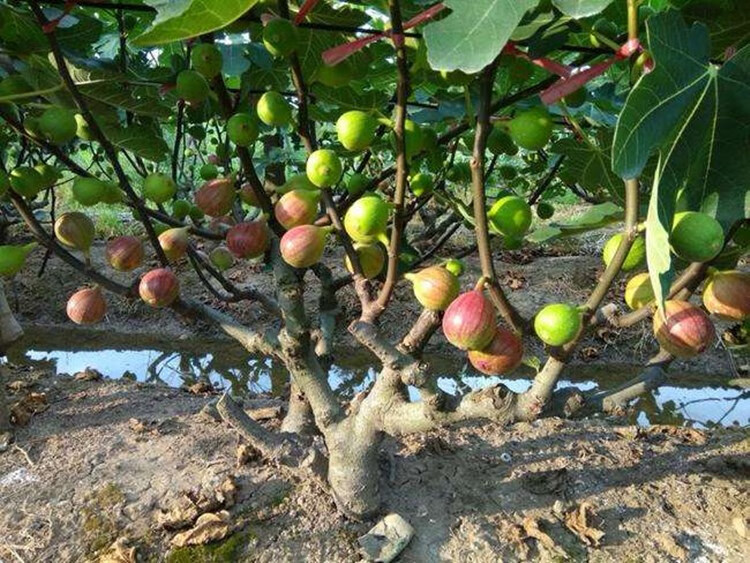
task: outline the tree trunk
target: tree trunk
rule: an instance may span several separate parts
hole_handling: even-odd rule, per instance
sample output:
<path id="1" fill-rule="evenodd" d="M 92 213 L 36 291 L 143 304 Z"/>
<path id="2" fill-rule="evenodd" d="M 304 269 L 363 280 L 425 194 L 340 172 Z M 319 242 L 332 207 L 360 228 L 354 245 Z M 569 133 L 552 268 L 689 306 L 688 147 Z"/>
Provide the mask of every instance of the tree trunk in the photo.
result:
<path id="1" fill-rule="evenodd" d="M 6 347 L 23 335 L 23 329 L 16 320 L 10 308 L 6 298 L 4 285 L 0 282 L 0 351 L 4 355 Z"/>
<path id="2" fill-rule="evenodd" d="M 8 346 L 23 335 L 23 330 L 20 325 L 16 320 L 8 304 L 5 294 L 4 286 L 0 281 L 0 356 L 5 356 L 5 352 Z M 6 432 L 10 432 L 10 418 L 5 389 L 5 376 L 4 378 L 5 366 L 0 369 L 0 434 Z"/>
<path id="3" fill-rule="evenodd" d="M 352 519 L 363 520 L 373 516 L 380 509 L 380 494 L 379 487 L 380 475 L 378 459 L 383 434 L 377 431 L 368 421 L 353 417 L 345 420 L 328 431 L 325 436 L 329 455 L 328 478 L 332 494 L 339 510 Z"/>
<path id="4" fill-rule="evenodd" d="M 292 382 L 288 404 L 288 410 L 280 428 L 282 432 L 293 433 L 304 435 L 310 435 L 319 433 L 314 421 L 313 413 L 309 403 L 297 385 Z"/>

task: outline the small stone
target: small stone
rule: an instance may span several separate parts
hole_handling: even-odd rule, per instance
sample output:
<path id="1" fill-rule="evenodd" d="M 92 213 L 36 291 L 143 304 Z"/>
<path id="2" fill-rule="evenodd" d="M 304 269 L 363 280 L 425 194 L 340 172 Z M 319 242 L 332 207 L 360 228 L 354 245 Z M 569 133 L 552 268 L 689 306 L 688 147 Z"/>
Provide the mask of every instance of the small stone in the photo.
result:
<path id="1" fill-rule="evenodd" d="M 386 563 L 393 561 L 406 547 L 414 535 L 414 529 L 406 520 L 396 513 L 391 513 L 386 516 L 365 534 L 358 539 L 365 560 Z"/>

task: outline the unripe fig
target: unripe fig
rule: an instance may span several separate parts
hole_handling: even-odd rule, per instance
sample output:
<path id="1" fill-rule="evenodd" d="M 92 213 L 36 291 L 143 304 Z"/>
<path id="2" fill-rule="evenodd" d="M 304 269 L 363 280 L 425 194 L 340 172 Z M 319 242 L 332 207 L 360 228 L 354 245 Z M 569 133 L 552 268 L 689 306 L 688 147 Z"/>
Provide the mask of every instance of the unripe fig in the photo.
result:
<path id="1" fill-rule="evenodd" d="M 319 201 L 320 199 L 320 191 L 304 190 L 292 190 L 281 197 L 274 206 L 274 214 L 278 222 L 287 230 L 297 226 L 313 223 L 317 215 Z"/>
<path id="2" fill-rule="evenodd" d="M 246 113 L 237 113 L 230 118 L 227 123 L 227 134 L 230 140 L 235 144 L 239 146 L 246 147 L 253 145 L 258 137 L 259 131 L 257 122 L 252 116 Z"/>
<path id="3" fill-rule="evenodd" d="M 80 205 L 88 207 L 100 203 L 108 190 L 106 183 L 96 178 L 84 177 L 76 177 L 73 182 L 72 189 L 72 193 L 74 198 Z"/>
<path id="4" fill-rule="evenodd" d="M 39 119 L 33 116 L 29 116 L 24 119 L 23 124 L 24 128 L 28 135 L 35 139 L 41 139 L 43 136 L 40 129 L 39 124 Z"/>
<path id="5" fill-rule="evenodd" d="M 253 188 L 251 184 L 245 183 L 241 188 L 239 192 L 239 196 L 242 202 L 253 207 L 260 207 L 257 197 Z"/>
<path id="6" fill-rule="evenodd" d="M 456 183 L 467 183 L 471 181 L 471 169 L 468 162 L 456 162 L 446 171 L 446 179 L 451 182 Z"/>
<path id="7" fill-rule="evenodd" d="M 145 178 L 143 186 L 143 193 L 144 197 L 158 204 L 162 204 L 168 201 L 174 197 L 177 191 L 177 187 L 173 179 L 165 174 L 159 173 L 152 173 Z"/>
<path id="8" fill-rule="evenodd" d="M 508 129 L 510 136 L 516 145 L 527 150 L 534 151 L 542 149 L 547 143 L 551 137 L 553 129 L 553 122 L 551 117 L 545 108 L 533 108 L 528 110 L 520 112 L 509 122 Z"/>
<path id="9" fill-rule="evenodd" d="M 170 262 L 174 262 L 185 256 L 189 242 L 188 232 L 190 227 L 178 227 L 168 229 L 159 235 L 158 239 L 161 247 L 165 255 Z"/>
<path id="10" fill-rule="evenodd" d="M 711 216 L 699 212 L 688 211 L 675 214 L 672 228 L 669 239 L 672 250 L 678 257 L 689 262 L 708 262 L 719 254 L 724 244 L 724 233 L 721 224 Z"/>
<path id="11" fill-rule="evenodd" d="M 203 211 L 199 208 L 194 205 L 190 207 L 189 215 L 190 219 L 195 223 L 200 223 L 204 219 L 205 215 Z"/>
<path id="12" fill-rule="evenodd" d="M 489 222 L 495 229 L 506 237 L 514 239 L 522 238 L 531 225 L 532 219 L 532 215 L 531 208 L 525 200 L 517 196 L 510 196 L 499 198 L 489 210 L 487 216 Z"/>
<path id="13" fill-rule="evenodd" d="M 507 132 L 497 125 L 494 126 L 489 135 L 487 141 L 487 149 L 494 155 L 499 155 L 503 154 L 514 155 L 518 152 L 518 149 Z"/>
<path id="14" fill-rule="evenodd" d="M 418 173 L 410 178 L 409 185 L 413 194 L 418 197 L 432 192 L 434 185 L 434 181 L 432 175 L 428 173 Z"/>
<path id="15" fill-rule="evenodd" d="M 534 320 L 534 326 L 536 334 L 542 341 L 551 346 L 562 346 L 572 341 L 577 336 L 581 326 L 581 322 L 580 313 L 577 308 L 571 305 L 563 303 L 557 303 L 546 306 L 538 312 Z"/>
<path id="16" fill-rule="evenodd" d="M 224 271 L 230 268 L 234 262 L 234 257 L 229 249 L 224 246 L 217 246 L 209 253 L 209 259 L 212 265 L 219 271 Z"/>
<path id="17" fill-rule="evenodd" d="M 271 127 L 283 127 L 289 124 L 292 120 L 292 111 L 291 107 L 284 97 L 279 93 L 274 91 L 270 91 L 263 94 L 258 101 L 256 109 L 258 116 L 262 122 Z"/>
<path id="18" fill-rule="evenodd" d="M 488 346 L 493 338 L 496 329 L 495 320 L 495 311 L 491 302 L 486 298 L 481 290 L 476 289 L 465 293 L 455 298 L 445 311 L 442 323 L 443 332 L 447 340 L 453 345 L 462 350 L 480 350 Z"/>
<path id="19" fill-rule="evenodd" d="M 353 246 L 357 254 L 363 275 L 368 279 L 375 279 L 381 272 L 385 264 L 386 258 L 384 250 L 380 244 L 362 244 L 358 243 Z M 348 271 L 353 274 L 354 270 L 353 266 L 348 256 L 345 256 L 345 265 Z"/>
<path id="20" fill-rule="evenodd" d="M 125 235 L 114 238 L 107 242 L 106 249 L 106 257 L 110 265 L 117 271 L 130 271 L 138 267 L 142 264 L 144 257 L 144 251 L 142 242 L 138 237 Z"/>
<path id="21" fill-rule="evenodd" d="M 339 88 L 348 84 L 354 78 L 355 70 L 352 64 L 349 60 L 345 60 L 333 66 L 322 64 L 317 67 L 314 76 L 314 80 L 332 88 Z"/>
<path id="22" fill-rule="evenodd" d="M 175 301 L 179 294 L 179 282 L 176 276 L 170 269 L 164 268 L 159 268 L 147 272 L 141 279 L 139 286 L 139 294 L 142 300 L 152 307 L 165 307 L 170 305 Z"/>
<path id="23" fill-rule="evenodd" d="M 25 264 L 26 259 L 30 252 L 36 247 L 37 243 L 33 242 L 23 245 L 6 245 L 0 246 L 0 276 L 8 277 L 12 277 L 22 269 Z"/>
<path id="24" fill-rule="evenodd" d="M 269 239 L 268 228 L 265 220 L 256 220 L 256 221 L 241 223 L 230 228 L 226 236 L 226 243 L 228 248 L 237 258 L 250 259 L 256 258 L 264 254 L 269 245 Z"/>
<path id="25" fill-rule="evenodd" d="M 43 190 L 52 187 L 61 177 L 60 171 L 56 167 L 43 163 L 35 165 L 34 169 L 41 175 Z"/>
<path id="26" fill-rule="evenodd" d="M 628 282 L 626 286 L 624 298 L 626 303 L 630 309 L 634 310 L 642 308 L 652 302 L 655 298 L 655 296 L 648 272 L 644 272 L 633 276 Z"/>
<path id="27" fill-rule="evenodd" d="M 361 151 L 367 149 L 375 139 L 378 122 L 373 116 L 363 111 L 357 110 L 352 110 L 341 115 L 336 122 L 336 129 L 339 141 L 347 150 L 354 151 Z"/>
<path id="28" fill-rule="evenodd" d="M 90 129 L 90 127 L 83 115 L 79 114 L 75 114 L 74 118 L 76 122 L 76 136 L 80 139 L 85 141 L 89 141 L 93 140 L 93 135 Z"/>
<path id="29" fill-rule="evenodd" d="M 198 208 L 207 215 L 212 217 L 216 217 L 225 215 L 231 211 L 235 196 L 232 180 L 229 178 L 219 178 L 205 183 L 195 194 L 195 202 Z"/>
<path id="30" fill-rule="evenodd" d="M 459 277 L 464 273 L 465 269 L 465 265 L 461 260 L 450 258 L 444 262 L 443 267 L 453 274 L 454 276 Z"/>
<path id="31" fill-rule="evenodd" d="M 295 26 L 289 20 L 280 18 L 274 18 L 266 23 L 263 30 L 263 43 L 268 52 L 275 56 L 284 57 L 291 55 L 297 47 L 298 40 Z"/>
<path id="32" fill-rule="evenodd" d="M 200 43 L 193 46 L 190 57 L 192 66 L 199 73 L 209 80 L 217 76 L 221 71 L 223 62 L 223 58 L 221 53 L 217 47 L 211 44 L 205 43 Z"/>
<path id="33" fill-rule="evenodd" d="M 307 159 L 306 168 L 306 174 L 310 181 L 316 186 L 321 188 L 325 188 L 333 186 L 340 180 L 342 173 L 342 165 L 340 160 L 334 151 L 327 149 L 319 149 L 311 154 Z"/>
<path id="34" fill-rule="evenodd" d="M 554 214 L 555 209 L 550 203 L 546 202 L 539 202 L 536 208 L 537 216 L 541 219 L 545 220 L 551 218 Z"/>
<path id="35" fill-rule="evenodd" d="M 716 272 L 711 276 L 703 291 L 703 304 L 709 312 L 724 320 L 733 321 L 744 321 L 750 318 L 750 273 L 735 270 Z"/>
<path id="36" fill-rule="evenodd" d="M 406 119 L 404 125 L 405 142 L 406 156 L 407 160 L 411 160 L 415 156 L 423 150 L 424 146 L 424 139 L 421 127 L 412 120 Z M 395 133 L 392 132 L 390 136 L 392 146 L 394 151 L 396 150 L 396 142 Z"/>
<path id="37" fill-rule="evenodd" d="M 177 199 L 172 204 L 172 215 L 177 219 L 182 221 L 187 217 L 190 211 L 191 205 L 187 200 Z"/>
<path id="38" fill-rule="evenodd" d="M 644 265 L 646 260 L 646 245 L 644 236 L 638 235 L 634 240 L 622 266 L 622 271 L 627 272 L 638 268 Z M 602 256 L 605 266 L 609 266 L 612 259 L 616 253 L 623 238 L 623 233 L 618 233 L 609 238 L 604 247 Z"/>
<path id="39" fill-rule="evenodd" d="M 347 211 L 344 220 L 344 226 L 346 231 L 355 242 L 370 243 L 380 240 L 386 244 L 389 243 L 385 234 L 388 221 L 389 208 L 388 204 L 376 195 L 366 195 L 355 201 Z"/>
<path id="40" fill-rule="evenodd" d="M 458 295 L 460 288 L 458 278 L 445 268 L 441 266 L 432 266 L 415 273 L 408 273 L 403 276 L 413 283 L 414 294 L 418 302 L 426 309 L 437 311 L 444 311 Z"/>
<path id="41" fill-rule="evenodd" d="M 215 164 L 207 163 L 202 165 L 199 171 L 199 175 L 202 179 L 207 181 L 212 180 L 218 177 L 219 173 L 218 167 Z"/>
<path id="42" fill-rule="evenodd" d="M 10 185 L 15 192 L 28 199 L 32 199 L 36 197 L 39 192 L 44 189 L 44 182 L 42 177 L 37 170 L 31 167 L 23 167 L 18 167 L 11 171 L 9 178 Z"/>
<path id="43" fill-rule="evenodd" d="M 206 135 L 206 129 L 201 125 L 193 125 L 188 128 L 188 134 L 196 140 L 201 141 L 205 139 Z"/>
<path id="44" fill-rule="evenodd" d="M 63 245 L 84 252 L 88 252 L 93 242 L 95 234 L 95 228 L 93 223 L 89 217 L 80 212 L 67 212 L 58 217 L 54 226 L 54 231 L 57 238 Z"/>
<path id="45" fill-rule="evenodd" d="M 662 348 L 677 358 L 691 358 L 705 351 L 713 342 L 715 338 L 715 329 L 708 316 L 699 308 L 686 301 L 676 300 L 669 300 L 665 302 L 664 315 L 658 310 L 654 313 L 653 322 L 654 335 Z"/>
<path id="46" fill-rule="evenodd" d="M 516 369 L 521 364 L 523 357 L 523 346 L 521 338 L 511 331 L 503 327 L 498 326 L 492 340 L 488 346 L 480 351 L 468 351 L 468 358 L 473 367 L 485 375 L 497 376 L 509 373 Z"/>
<path id="47" fill-rule="evenodd" d="M 292 176 L 281 186 L 276 189 L 276 192 L 282 195 L 296 189 L 316 190 L 319 187 L 312 183 L 306 174 L 297 174 Z"/>
<path id="48" fill-rule="evenodd" d="M 296 268 L 306 268 L 315 264 L 321 259 L 325 247 L 326 235 L 329 229 L 325 227 L 319 227 L 312 225 L 301 225 L 286 232 L 282 237 L 280 243 L 280 251 L 283 258 L 288 264 Z"/>
<path id="49" fill-rule="evenodd" d="M 99 285 L 91 288 L 84 288 L 79 290 L 69 298 L 66 307 L 67 316 L 75 323 L 81 325 L 95 324 L 102 320 L 106 314 L 107 306 Z"/>
<path id="50" fill-rule="evenodd" d="M 73 112 L 65 108 L 53 107 L 44 111 L 38 122 L 38 126 L 41 134 L 53 144 L 61 145 L 69 142 L 75 137 L 78 126 Z"/>
<path id="51" fill-rule="evenodd" d="M 180 98 L 190 105 L 195 106 L 199 105 L 208 98 L 210 91 L 209 85 L 203 75 L 193 70 L 182 70 L 177 77 L 175 92 Z"/>
<path id="52" fill-rule="evenodd" d="M 351 175 L 346 183 L 346 190 L 352 195 L 357 195 L 364 191 L 369 186 L 370 182 L 364 174 L 359 173 L 355 173 Z"/>

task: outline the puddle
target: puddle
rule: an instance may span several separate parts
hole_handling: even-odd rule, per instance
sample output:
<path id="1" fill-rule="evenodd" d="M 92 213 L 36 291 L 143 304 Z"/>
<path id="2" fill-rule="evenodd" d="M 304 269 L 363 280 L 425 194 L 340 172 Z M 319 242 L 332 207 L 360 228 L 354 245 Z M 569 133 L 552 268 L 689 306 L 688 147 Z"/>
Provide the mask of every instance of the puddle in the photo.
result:
<path id="1" fill-rule="evenodd" d="M 201 380 L 210 380 L 216 387 L 230 387 L 238 394 L 266 392 L 281 394 L 288 379 L 285 368 L 268 358 L 250 358 L 240 346 L 230 341 L 192 338 L 167 341 L 158 338 L 76 329 L 30 329 L 24 338 L 7 353 L 12 364 L 33 366 L 71 375 L 90 366 L 112 379 L 127 377 L 145 383 L 164 384 L 175 387 Z M 750 393 L 724 386 L 719 377 L 690 373 L 672 373 L 669 384 L 641 398 L 634 404 L 631 422 L 645 425 L 654 423 L 697 426 L 722 425 L 747 425 L 750 421 Z M 428 359 L 438 374 L 439 386 L 450 393 L 502 383 L 518 393 L 530 386 L 530 371 L 522 372 L 509 378 L 478 376 L 456 359 L 432 355 Z M 358 350 L 346 350 L 329 369 L 329 383 L 342 397 L 350 397 L 370 384 L 376 375 L 369 353 Z M 624 366 L 577 366 L 573 377 L 561 380 L 560 386 L 575 386 L 583 391 L 599 387 L 615 387 L 636 374 L 639 368 Z"/>

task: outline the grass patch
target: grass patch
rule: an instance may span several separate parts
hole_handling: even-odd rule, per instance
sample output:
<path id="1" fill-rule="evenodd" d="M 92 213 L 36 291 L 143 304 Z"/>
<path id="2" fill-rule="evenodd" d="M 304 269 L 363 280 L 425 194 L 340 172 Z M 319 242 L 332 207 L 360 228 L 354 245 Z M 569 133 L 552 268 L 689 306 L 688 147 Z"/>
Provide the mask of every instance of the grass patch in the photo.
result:
<path id="1" fill-rule="evenodd" d="M 245 530 L 236 533 L 219 542 L 198 546 L 190 546 L 174 549 L 166 556 L 166 563 L 230 563 L 238 560 L 244 548 L 255 536 L 251 530 Z"/>

